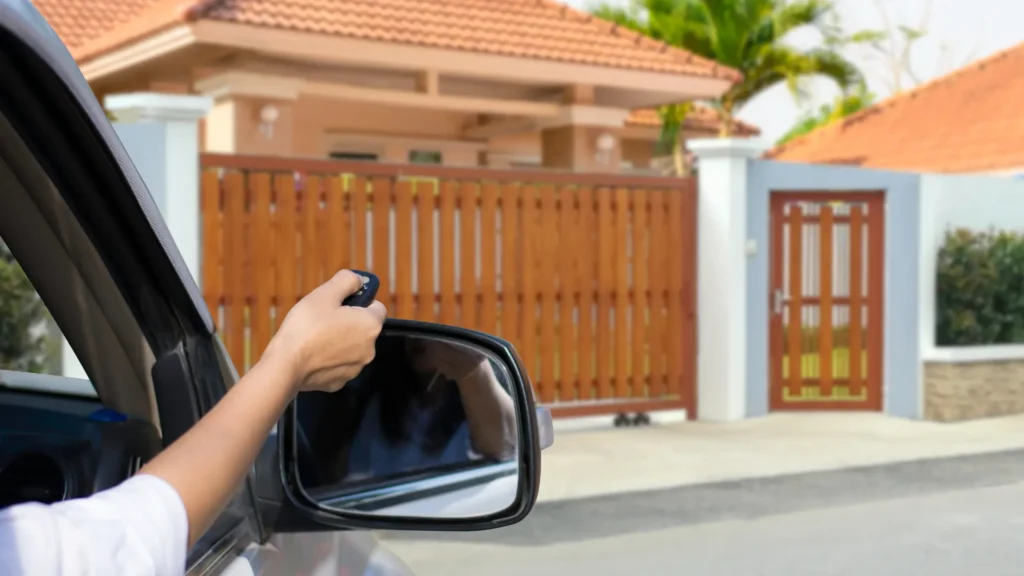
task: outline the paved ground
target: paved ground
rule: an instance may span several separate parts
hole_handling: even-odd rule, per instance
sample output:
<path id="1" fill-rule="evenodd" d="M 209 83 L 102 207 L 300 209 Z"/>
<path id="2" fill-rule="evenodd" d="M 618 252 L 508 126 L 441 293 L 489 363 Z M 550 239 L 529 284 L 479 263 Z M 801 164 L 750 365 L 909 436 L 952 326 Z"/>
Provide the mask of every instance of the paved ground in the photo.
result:
<path id="1" fill-rule="evenodd" d="M 732 480 L 844 468 L 1024 448 L 1024 416 L 1020 416 L 947 424 L 899 419 L 873 413 L 806 413 L 802 414 L 778 414 L 733 423 L 683 422 L 645 428 L 596 430 L 567 433 L 556 431 L 555 445 L 544 452 L 540 502 Z"/>
<path id="2" fill-rule="evenodd" d="M 973 574 L 1020 575 L 1024 564 L 1024 450 L 710 484 L 538 504 L 528 520 L 507 529 L 469 534 L 431 534 L 429 542 L 416 533 L 382 534 L 383 542 L 409 564 L 418 576 L 512 576 L 558 574 L 621 575 L 845 575 L 902 576 L 913 573 L 934 576 Z"/>

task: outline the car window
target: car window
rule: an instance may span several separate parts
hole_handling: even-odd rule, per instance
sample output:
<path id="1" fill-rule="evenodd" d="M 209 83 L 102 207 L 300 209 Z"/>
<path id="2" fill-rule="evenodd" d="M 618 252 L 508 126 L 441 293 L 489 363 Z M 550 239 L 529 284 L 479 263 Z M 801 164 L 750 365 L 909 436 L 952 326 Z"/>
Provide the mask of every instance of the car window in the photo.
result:
<path id="1" fill-rule="evenodd" d="M 90 381 L 77 378 L 54 378 L 45 376 L 62 376 L 64 372 L 64 344 L 62 335 L 58 326 L 6 243 L 0 237 L 0 386 L 4 387 L 78 396 L 96 397 L 96 393 Z"/>

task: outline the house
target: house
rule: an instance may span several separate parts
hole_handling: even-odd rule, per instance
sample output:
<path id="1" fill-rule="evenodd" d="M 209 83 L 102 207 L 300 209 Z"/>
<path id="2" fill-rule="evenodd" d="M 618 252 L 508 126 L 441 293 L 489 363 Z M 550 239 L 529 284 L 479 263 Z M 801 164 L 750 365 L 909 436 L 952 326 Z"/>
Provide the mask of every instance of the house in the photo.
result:
<path id="1" fill-rule="evenodd" d="M 660 127 L 652 108 L 666 103 L 716 98 L 741 76 L 736 71 L 621 28 L 550 0 L 273 0 L 36 0 L 36 5 L 67 44 L 98 97 L 114 93 L 152 91 L 210 95 L 216 103 L 204 121 L 202 148 L 217 153 L 341 158 L 467 166 L 510 167 L 529 166 L 588 171 L 650 170 Z M 685 125 L 684 137 L 716 135 L 718 122 L 711 109 L 699 108 Z M 757 133 L 754 127 L 738 125 L 738 133 Z"/>
<path id="2" fill-rule="evenodd" d="M 1024 92 L 1024 43 L 983 59 L 947 75 L 895 96 L 840 121 L 793 140 L 768 152 L 767 157 L 781 161 L 816 163 L 845 164 L 884 169 L 953 173 L 983 173 L 1009 175 L 1024 173 L 1024 116 L 1021 105 L 1021 96 Z"/>

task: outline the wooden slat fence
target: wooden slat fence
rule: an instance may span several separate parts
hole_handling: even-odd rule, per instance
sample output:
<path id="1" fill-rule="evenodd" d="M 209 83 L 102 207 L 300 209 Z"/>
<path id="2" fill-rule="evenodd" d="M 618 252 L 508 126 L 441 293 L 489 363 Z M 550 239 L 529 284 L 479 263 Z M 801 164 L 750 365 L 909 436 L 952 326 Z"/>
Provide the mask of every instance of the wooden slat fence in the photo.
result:
<path id="1" fill-rule="evenodd" d="M 452 324 L 500 335 L 513 343 L 522 355 L 541 402 L 552 405 L 560 416 L 685 407 L 694 415 L 695 350 L 696 190 L 691 179 L 479 169 L 207 154 L 202 156 L 203 294 L 240 372 L 258 360 L 278 322 L 295 302 L 336 270 L 348 267 L 373 271 L 381 280 L 380 298 L 394 317 Z"/>

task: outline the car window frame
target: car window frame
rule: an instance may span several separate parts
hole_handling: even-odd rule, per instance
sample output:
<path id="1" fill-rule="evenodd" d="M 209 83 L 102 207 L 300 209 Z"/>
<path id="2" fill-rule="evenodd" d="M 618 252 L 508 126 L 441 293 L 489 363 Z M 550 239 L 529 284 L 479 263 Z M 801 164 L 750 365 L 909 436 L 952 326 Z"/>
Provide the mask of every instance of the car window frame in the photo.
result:
<path id="1" fill-rule="evenodd" d="M 184 266 L 176 249 L 167 249 L 168 234 L 139 175 L 66 47 L 29 2 L 0 1 L 0 50 L 8 66 L 15 66 L 18 78 L 0 94 L 0 108 L 14 126 L 35 160 L 40 164 L 100 254 L 144 333 L 153 339 L 154 356 L 184 342 L 193 382 L 182 383 L 200 388 L 199 418 L 206 414 L 232 383 L 231 372 L 218 365 L 217 338 L 209 312 L 196 304 L 203 301 L 196 285 L 182 284 Z M 225 526 L 223 535 L 208 531 L 209 543 L 202 540 L 189 551 L 188 574 L 214 574 L 251 542 L 263 540 L 252 488 L 251 473 L 213 527 Z M 152 334 L 146 319 L 160 313 L 181 331 L 171 342 L 167 333 Z M 146 283 L 152 290 L 143 295 L 122 283 L 128 278 L 130 284 Z M 126 276 L 125 264 L 135 261 L 141 263 Z M 160 293 L 159 301 L 139 300 Z"/>

